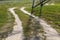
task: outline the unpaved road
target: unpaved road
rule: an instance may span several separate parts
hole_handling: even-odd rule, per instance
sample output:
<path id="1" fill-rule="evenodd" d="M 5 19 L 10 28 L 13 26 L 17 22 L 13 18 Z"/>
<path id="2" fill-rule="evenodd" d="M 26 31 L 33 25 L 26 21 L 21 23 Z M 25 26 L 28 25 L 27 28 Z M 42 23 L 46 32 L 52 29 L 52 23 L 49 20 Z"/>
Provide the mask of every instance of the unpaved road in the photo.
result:
<path id="1" fill-rule="evenodd" d="M 22 7 L 20 10 L 25 14 L 26 14 L 33 17 L 38 21 L 39 21 L 44 30 L 46 38 L 46 40 L 60 40 L 60 36 L 59 36 L 57 31 L 53 28 L 52 29 L 51 25 L 49 25 L 43 20 L 33 15 L 30 15 L 32 14 L 27 11 L 23 9 L 25 9 L 25 7 Z"/>
<path id="2" fill-rule="evenodd" d="M 12 35 L 7 37 L 6 40 L 23 40 L 23 36 L 24 38 L 23 33 L 22 23 L 18 16 L 14 11 L 15 7 L 13 8 L 9 8 L 9 10 L 13 15 L 15 18 L 15 22 L 16 26 L 15 24 L 12 32 Z M 13 35 L 14 33 L 18 32 L 17 34 Z"/>

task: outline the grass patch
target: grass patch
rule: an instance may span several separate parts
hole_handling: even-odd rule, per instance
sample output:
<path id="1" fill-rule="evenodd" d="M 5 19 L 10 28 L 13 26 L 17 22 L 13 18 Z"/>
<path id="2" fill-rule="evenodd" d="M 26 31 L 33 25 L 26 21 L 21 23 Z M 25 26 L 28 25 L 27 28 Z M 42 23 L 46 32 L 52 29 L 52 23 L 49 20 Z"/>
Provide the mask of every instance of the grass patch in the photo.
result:
<path id="1" fill-rule="evenodd" d="M 31 2 L 24 0 L 26 1 L 23 0 L 19 2 L 12 2 L 14 1 L 10 2 L 1 2 L 0 5 L 0 27 L 1 27 L 9 21 L 7 21 L 8 19 L 7 15 L 8 17 L 8 8 L 15 7 L 20 7 L 25 6 L 26 3 L 26 6 L 30 4 L 28 3 L 32 3 Z"/>
<path id="2" fill-rule="evenodd" d="M 21 20 L 23 25 L 22 24 L 25 34 L 26 32 L 27 30 L 28 32 L 27 26 L 29 17 L 30 16 L 26 15 L 19 10 L 17 8 L 15 11 L 18 15 Z"/>
<path id="3" fill-rule="evenodd" d="M 14 20 L 15 20 L 14 16 L 8 11 L 8 8 L 12 8 L 12 7 L 22 7 L 22 6 L 25 6 L 24 4 L 26 4 L 27 7 L 28 3 L 30 3 L 30 2 L 27 2 L 27 1 L 25 2 L 25 1 L 22 1 L 22 2 L 2 2 L 0 3 L 0 33 L 1 35 L 0 35 L 0 40 L 2 40 L 3 38 L 5 38 L 5 35 L 7 37 L 8 36 L 8 33 L 11 33 L 13 29 L 13 26 L 15 21 Z M 21 19 L 24 17 L 22 16 L 23 14 L 21 15 L 22 17 Z M 24 19 L 22 19 L 27 21 L 26 19 L 28 18 Z M 24 26 L 25 26 L 25 23 Z M 25 21 L 24 21 L 25 22 Z M 25 28 L 25 27 L 24 27 Z M 4 35 L 3 35 L 4 34 Z M 2 36 L 3 36 L 3 37 Z"/>
<path id="4" fill-rule="evenodd" d="M 60 31 L 60 5 L 58 4 L 55 5 L 52 5 L 44 6 L 42 10 L 42 14 L 41 14 L 40 18 L 42 18 L 48 22 L 50 24 L 51 24 L 53 28 L 54 28 L 60 33 L 59 29 Z M 39 15 L 40 15 L 39 11 L 40 13 L 39 9 L 40 11 L 39 7 L 38 7 L 34 9 L 34 15 L 38 16 Z M 31 11 L 31 8 L 30 8 L 25 9 Z"/>
<path id="5" fill-rule="evenodd" d="M 7 20 L 11 19 L 12 21 L 13 23 L 14 21 L 13 22 L 14 18 L 12 14 L 8 11 L 8 8 L 15 7 L 21 7 L 19 6 L 24 5 L 24 2 L 16 2 L 18 3 L 14 2 L 8 2 L 10 3 L 6 2 L 2 2 L 1 4 L 0 2 L 0 28 L 4 26 L 5 24 L 6 26 L 6 23 L 10 22 Z M 9 18 L 9 14 L 11 17 L 12 18 Z M 25 2 L 25 4 L 26 4 L 26 3 Z"/>
<path id="6" fill-rule="evenodd" d="M 13 25 L 11 25 L 11 24 L 13 24 L 14 21 L 14 18 L 12 14 L 10 14 L 11 15 L 11 18 L 8 18 L 9 16 L 8 16 L 8 13 L 11 13 L 7 11 L 8 10 L 8 8 L 11 8 L 11 7 L 22 7 L 22 6 L 30 7 L 32 5 L 27 2 L 26 3 L 23 2 L 23 3 L 5 3 L 5 4 L 3 3 L 1 4 L 1 10 L 2 12 L 0 12 L 2 15 L 1 15 L 1 21 L 0 22 L 2 23 L 0 25 L 1 25 L 1 27 L 3 27 L 3 25 L 5 25 L 6 23 L 11 22 L 10 26 L 8 28 L 10 29 L 10 26 L 11 26 L 11 30 Z M 28 29 L 27 24 L 28 24 L 28 19 L 29 19 L 29 16 L 24 14 L 19 10 L 18 9 L 15 9 L 15 11 L 18 15 L 21 20 L 23 25 L 24 33 L 25 35 L 28 35 L 30 33 L 30 30 Z M 11 19 L 12 21 L 8 21 L 9 19 Z M 41 30 L 42 33 L 43 31 Z M 3 17 L 4 16 L 4 17 Z M 8 17 L 7 17 L 8 16 Z M 4 24 L 5 23 L 5 24 Z"/>
<path id="7" fill-rule="evenodd" d="M 38 33 L 42 33 L 43 38 L 44 38 L 44 34 L 43 36 L 44 32 L 43 29 L 39 23 L 39 25 L 35 24 L 33 24 L 34 18 L 31 20 L 33 20 L 31 25 L 29 26 L 28 25 L 29 21 L 28 23 L 29 17 L 29 16 L 25 14 L 21 11 L 18 9 L 20 8 L 16 9 L 15 10 L 16 14 L 18 15 L 22 22 L 22 24 L 24 31 L 25 36 L 28 38 L 29 36 L 33 36 L 35 34 L 32 35 L 31 32 L 36 29 L 34 28 L 36 27 L 37 28 L 38 25 L 39 27 L 40 28 Z M 35 26 L 31 26 L 32 25 L 37 25 Z M 37 31 L 33 31 L 35 32 Z"/>
<path id="8" fill-rule="evenodd" d="M 13 29 L 13 27 L 15 20 L 14 22 L 15 19 L 13 15 L 8 11 L 9 5 L 10 4 L 5 4 L 7 3 L 3 4 L 0 4 L 0 40 L 1 40 L 9 35 L 7 34 L 10 33 L 11 33 Z"/>

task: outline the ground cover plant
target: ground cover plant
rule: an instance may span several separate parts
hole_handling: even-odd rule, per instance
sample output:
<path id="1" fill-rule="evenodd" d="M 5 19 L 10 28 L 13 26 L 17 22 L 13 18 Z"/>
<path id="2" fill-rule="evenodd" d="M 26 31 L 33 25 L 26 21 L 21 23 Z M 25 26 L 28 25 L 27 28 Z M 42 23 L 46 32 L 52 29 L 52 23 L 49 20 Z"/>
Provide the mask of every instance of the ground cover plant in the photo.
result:
<path id="1" fill-rule="evenodd" d="M 54 28 L 60 33 L 59 29 L 60 31 L 60 4 L 54 4 L 56 5 L 51 5 L 45 6 L 43 7 L 42 12 L 40 18 L 41 18 L 47 21 L 48 24 L 49 22 L 50 26 L 51 24 L 53 28 Z M 39 16 L 40 15 L 39 11 L 40 13 L 39 9 L 40 11 L 40 7 L 36 7 L 38 8 L 35 8 L 34 15 Z M 31 8 L 30 8 L 25 9 L 30 11 L 29 12 L 31 11 Z"/>

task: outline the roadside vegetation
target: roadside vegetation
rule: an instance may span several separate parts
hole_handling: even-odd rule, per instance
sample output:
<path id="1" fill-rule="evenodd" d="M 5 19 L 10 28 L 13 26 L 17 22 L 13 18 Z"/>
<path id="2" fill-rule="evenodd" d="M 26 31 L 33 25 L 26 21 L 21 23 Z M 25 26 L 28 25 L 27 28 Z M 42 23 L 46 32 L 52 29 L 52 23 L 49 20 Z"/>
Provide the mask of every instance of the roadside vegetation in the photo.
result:
<path id="1" fill-rule="evenodd" d="M 43 28 L 41 27 L 41 25 L 39 24 L 39 22 L 37 22 L 34 18 L 30 21 L 31 24 L 29 24 L 29 19 L 31 18 L 29 16 L 25 14 L 23 12 L 19 10 L 19 8 L 15 9 L 15 11 L 18 15 L 22 22 L 22 25 L 24 30 L 24 34 L 27 37 L 28 40 L 31 37 L 35 36 L 35 32 L 37 32 L 36 34 L 39 35 L 40 32 L 40 36 L 42 36 L 43 39 L 44 39 L 44 35 L 43 34 L 44 34 Z M 34 32 L 34 33 L 31 33 Z M 38 30 L 40 30 L 38 31 Z M 29 25 L 28 24 L 29 24 Z"/>
<path id="2" fill-rule="evenodd" d="M 48 23 L 60 33 L 60 4 L 57 4 L 53 5 L 48 5 L 43 7 L 42 12 L 40 18 L 45 19 L 43 20 L 47 21 L 47 23 Z M 39 11 L 40 13 L 39 9 L 40 10 L 38 6 L 36 9 L 35 7 L 34 15 L 39 16 L 40 15 Z M 31 8 L 27 8 L 25 9 L 30 11 L 29 12 L 31 11 Z"/>
<path id="3" fill-rule="evenodd" d="M 9 3 L 7 2 L 7 3 L 2 3 L 2 4 L 0 4 L 0 34 L 4 33 L 5 32 L 9 31 L 10 28 L 10 30 L 13 29 L 14 21 L 15 19 L 14 19 L 14 16 L 8 11 L 8 8 L 11 8 L 11 7 L 19 7 L 17 9 L 15 9 L 15 11 L 21 20 L 23 25 L 22 25 L 24 30 L 24 33 L 27 37 L 30 36 L 30 31 L 31 31 L 31 29 L 29 29 L 29 27 L 27 25 L 28 23 L 29 16 L 24 14 L 23 12 L 20 11 L 19 8 L 21 8 L 22 6 L 25 6 L 27 11 L 31 12 L 31 4 L 28 4 L 32 2 L 26 2 L 24 3 L 24 0 L 22 2 L 17 2 L 17 3 L 14 2 L 14 3 Z M 40 18 L 44 19 L 45 21 L 47 21 L 47 23 L 51 24 L 53 28 L 55 28 L 60 33 L 60 4 L 56 4 L 56 5 L 48 5 L 48 6 L 44 6 L 42 10 L 42 14 L 41 14 Z M 38 16 L 40 14 L 39 12 L 41 11 L 39 11 L 40 10 L 39 7 L 35 8 L 34 15 Z M 40 29 L 40 33 L 44 33 L 43 28 Z M 7 30 L 6 31 L 4 30 L 5 28 L 4 27 L 6 27 Z M 8 26 L 5 25 L 8 24 Z M 1 32 L 3 32 L 1 33 Z M 4 28 L 4 29 L 3 28 Z M 8 28 L 8 29 L 7 28 Z"/>
<path id="4" fill-rule="evenodd" d="M 4 4 L 1 4 L 0 7 L 0 29 L 6 26 L 8 22 L 9 23 L 13 23 L 14 21 L 14 17 L 8 10 L 8 6 Z"/>
<path id="5" fill-rule="evenodd" d="M 14 16 L 9 12 L 11 11 L 8 11 L 8 8 L 19 6 L 20 6 L 20 2 L 19 2 L 16 4 L 15 2 L 9 3 L 7 2 L 3 3 L 5 2 L 1 3 L 0 4 L 0 40 L 1 40 L 7 37 L 9 33 L 11 33 L 12 32 L 15 20 Z M 23 4 L 22 2 L 21 6 Z"/>
<path id="6" fill-rule="evenodd" d="M 8 2 L 10 3 L 6 2 L 2 2 L 4 3 L 0 3 L 0 35 L 1 33 L 0 37 L 1 35 L 0 40 L 1 40 L 8 36 L 8 34 L 12 32 L 15 20 L 14 16 L 12 15 L 10 11 L 8 11 L 8 8 L 16 7 L 20 7 L 19 8 L 23 6 L 24 4 L 29 5 L 27 3 L 23 2 Z M 23 18 L 26 17 L 22 15 L 24 14 L 20 15 L 23 17 L 21 17 L 23 20 L 23 22 L 25 22 L 24 19 L 25 20 L 28 21 L 25 19 L 28 19 L 28 16 L 27 18 Z M 21 11 L 21 13 L 22 13 L 22 12 Z M 25 27 L 25 24 L 24 25 Z M 3 34 L 4 34 L 4 35 L 3 36 Z"/>
<path id="7" fill-rule="evenodd" d="M 39 29 L 39 31 L 37 35 L 40 33 L 42 37 L 42 39 L 45 39 L 45 37 L 44 37 L 44 32 L 43 29 L 39 23 L 36 24 L 37 21 L 33 18 L 32 21 L 30 21 L 31 24 L 29 24 L 29 19 L 31 18 L 28 15 L 24 14 L 22 11 L 20 11 L 20 9 L 21 7 L 25 7 L 28 8 L 31 7 L 31 4 L 30 4 L 27 2 L 27 3 L 24 3 L 24 5 L 21 5 L 15 9 L 15 11 L 16 13 L 19 17 L 21 19 L 22 22 L 22 26 L 23 26 L 24 34 L 27 37 L 27 39 L 29 39 L 29 37 L 31 37 L 34 36 L 34 33 L 31 32 L 36 32 L 35 27 Z M 37 25 L 38 27 L 36 27 Z M 31 12 L 31 11 L 30 11 Z M 35 22 L 35 23 L 34 22 Z M 28 25 L 29 24 L 29 25 Z M 39 28 L 40 28 L 40 29 Z M 34 31 L 33 31 L 34 30 Z"/>
<path id="8" fill-rule="evenodd" d="M 9 6 L 10 5 L 6 3 L 2 3 L 1 5 L 0 3 L 0 40 L 1 40 L 8 36 L 8 34 L 12 32 L 14 23 L 15 21 L 14 22 L 15 19 L 13 15 L 8 11 Z"/>
<path id="9" fill-rule="evenodd" d="M 8 9 L 13 7 L 20 7 L 21 6 L 24 5 L 24 2 L 10 2 L 8 3 L 8 2 L 2 2 L 2 3 L 0 3 L 0 30 L 1 28 L 4 28 L 5 25 L 8 23 L 12 23 L 12 26 L 14 24 L 14 21 L 15 19 L 14 19 L 14 16 L 10 13 L 10 11 L 8 11 Z M 11 26 L 11 24 L 8 25 Z M 26 3 L 25 4 L 26 4 Z"/>

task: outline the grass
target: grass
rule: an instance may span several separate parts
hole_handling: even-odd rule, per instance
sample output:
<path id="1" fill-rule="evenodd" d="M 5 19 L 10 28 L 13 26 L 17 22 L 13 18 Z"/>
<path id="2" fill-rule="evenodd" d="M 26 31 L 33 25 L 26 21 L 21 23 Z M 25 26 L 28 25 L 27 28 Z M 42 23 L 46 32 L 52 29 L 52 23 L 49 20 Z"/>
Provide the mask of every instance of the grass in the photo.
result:
<path id="1" fill-rule="evenodd" d="M 25 1 L 16 3 L 15 2 L 13 3 L 2 3 L 0 6 L 0 27 L 3 27 L 6 23 L 10 22 L 8 23 L 12 22 L 11 23 L 8 29 L 10 29 L 10 26 L 12 30 L 12 28 L 14 22 L 14 18 L 12 14 L 11 15 L 10 12 L 6 11 L 9 9 L 7 8 L 15 7 L 19 7 L 18 9 L 15 9 L 15 11 L 18 15 L 21 20 L 23 25 L 22 25 L 24 30 L 24 34 L 27 35 L 31 34 L 30 33 L 30 30 L 28 26 L 27 27 L 29 16 L 22 13 L 19 9 L 19 8 L 23 6 L 26 6 L 28 8 L 26 10 L 30 12 L 31 10 L 30 6 L 31 8 L 31 3 L 29 2 L 23 2 Z M 51 6 L 44 6 L 42 12 L 41 16 L 40 17 L 45 20 L 50 24 L 51 24 L 53 28 L 54 28 L 60 33 L 59 29 L 60 31 L 60 20 L 59 22 L 60 18 L 60 4 L 57 4 L 53 6 L 49 5 Z M 39 12 L 39 8 L 40 7 L 36 8 L 35 9 L 34 15 L 38 16 L 40 13 Z M 40 32 L 40 33 L 44 33 L 43 29 L 41 27 Z M 10 14 L 11 17 L 9 18 L 8 19 L 9 15 L 7 14 Z M 8 21 L 10 19 L 13 21 Z M 30 4 L 29 5 L 29 3 L 30 3 Z M 8 17 L 7 18 L 7 16 L 8 16 Z M 12 25 L 11 25 L 11 24 L 12 24 Z"/>
<path id="2" fill-rule="evenodd" d="M 12 20 L 14 23 L 13 19 L 14 21 L 14 18 L 12 14 L 8 11 L 8 8 L 15 7 L 17 7 L 18 5 L 18 7 L 24 4 L 19 2 L 18 3 L 14 2 L 8 3 L 9 2 L 3 3 L 5 2 L 1 3 L 0 4 L 0 28 L 4 26 L 5 24 L 6 26 L 6 23 L 10 22 L 7 20 Z M 11 17 L 12 18 L 9 18 L 9 14 Z"/>
<path id="3" fill-rule="evenodd" d="M 27 7 L 28 3 L 27 5 L 28 2 L 23 1 L 21 2 L 8 2 L 10 3 L 6 2 L 0 3 L 0 29 L 1 39 L 0 40 L 2 40 L 6 35 L 7 38 L 8 33 L 11 33 L 13 29 L 13 27 L 15 20 L 14 22 L 15 19 L 13 15 L 8 11 L 8 8 L 16 7 L 20 7 L 25 6 L 24 4 L 26 4 Z M 24 24 L 24 29 L 25 27 L 26 23 L 25 25 L 26 22 L 27 20 L 26 19 L 28 19 L 28 16 L 27 18 L 23 18 L 27 16 L 28 15 L 24 16 L 23 14 L 18 15 L 21 17 L 21 19 L 23 19 L 22 21 L 24 22 L 23 26 Z M 25 20 L 26 20 L 25 22 L 24 20 Z M 3 36 L 3 38 L 1 37 Z M 22 13 L 22 12 L 21 11 L 21 13 Z M 20 15 L 21 15 L 22 16 L 20 16 Z M 4 34 L 5 35 L 3 35 L 3 34 Z"/>
<path id="4" fill-rule="evenodd" d="M 16 14 L 17 14 L 22 22 L 23 29 L 24 31 L 24 35 L 27 37 L 31 36 L 31 31 L 33 30 L 30 30 L 36 28 L 30 25 L 29 27 L 28 25 L 29 21 L 28 23 L 29 17 L 29 16 L 23 13 L 23 12 L 19 10 L 20 8 L 20 7 L 16 9 L 15 10 Z M 42 33 L 43 37 L 44 35 L 43 36 L 44 33 L 43 28 L 39 26 L 40 28 L 39 34 L 40 33 Z M 25 4 L 25 6 L 26 6 L 26 5 Z M 33 19 L 32 18 L 32 20 L 33 20 Z M 31 27 L 30 28 L 30 26 L 31 26 Z M 33 35 L 34 35 L 34 34 L 33 33 Z"/>
<path id="5" fill-rule="evenodd" d="M 0 6 L 0 27 L 5 24 L 2 23 L 6 23 L 8 18 L 7 17 L 8 14 L 7 13 L 5 9 L 7 8 L 3 9 L 5 8 L 2 8 L 2 6 Z M 6 13 L 5 14 L 5 12 L 6 12 Z"/>
<path id="6" fill-rule="evenodd" d="M 31 3 L 29 2 L 25 2 L 27 1 L 23 2 L 25 1 L 21 2 L 14 3 L 16 2 L 12 3 L 4 3 L 0 4 L 0 28 L 1 28 L 4 27 L 5 24 L 7 23 L 11 23 L 8 28 L 9 29 L 11 30 L 13 27 L 12 27 L 14 22 L 14 18 L 12 14 L 11 15 L 9 11 L 8 13 L 8 8 L 15 7 L 20 7 L 17 9 L 15 9 L 15 11 L 18 15 L 21 20 L 23 25 L 22 25 L 24 30 L 24 34 L 27 35 L 29 35 L 30 31 L 29 27 L 27 26 L 28 22 L 29 16 L 24 14 L 19 10 L 18 9 L 23 6 L 24 6 L 28 7 L 25 9 L 30 12 L 31 10 Z M 60 4 L 57 4 L 53 6 L 50 5 L 46 6 L 43 7 L 41 16 L 39 17 L 45 20 L 50 24 L 51 24 L 53 28 L 55 28 L 60 34 Z M 38 16 L 40 14 L 39 11 L 39 7 L 35 8 L 35 10 L 34 15 Z M 43 29 L 40 29 L 40 32 L 43 33 Z M 8 19 L 9 15 L 8 15 L 9 13 L 11 17 L 9 18 Z M 2 30 L 5 31 L 2 29 L 3 30 L 0 29 L 0 33 Z M 9 21 L 10 18 L 12 21 Z M 30 4 L 29 5 L 29 3 L 30 3 Z M 7 16 L 8 16 L 8 17 L 7 18 Z"/>
<path id="7" fill-rule="evenodd" d="M 57 5 L 51 5 L 45 6 L 43 7 L 41 16 L 39 16 L 39 17 L 47 21 L 47 23 L 51 24 L 53 28 L 55 28 L 60 34 L 60 4 L 55 4 Z M 34 10 L 34 15 L 38 16 L 38 15 L 40 15 L 39 11 L 40 13 L 39 9 L 40 11 L 39 7 L 38 7 L 34 9 L 35 11 Z M 31 11 L 31 8 L 30 8 L 25 9 Z"/>
<path id="8" fill-rule="evenodd" d="M 27 27 L 29 16 L 28 15 L 24 15 L 20 10 L 16 9 L 15 11 L 18 15 L 21 20 L 23 25 L 22 24 L 24 31 L 24 33 L 27 34 L 28 29 L 27 28 L 29 27 Z"/>
<path id="9" fill-rule="evenodd" d="M 14 21 L 15 18 L 14 17 L 8 10 L 8 8 L 9 8 L 11 4 L 3 3 L 1 4 L 0 5 L 0 32 L 1 36 L 0 34 L 0 40 L 1 40 L 6 37 L 7 37 L 8 33 L 11 33 L 13 29 Z M 2 38 L 2 36 L 3 36 L 3 37 Z"/>
<path id="10" fill-rule="evenodd" d="M 9 13 L 11 12 L 8 11 L 8 5 L 4 4 L 1 4 L 0 7 L 0 28 L 7 24 L 9 21 L 8 22 L 9 18 L 9 14 L 11 17 L 11 19 L 9 20 L 14 19 L 13 15 Z"/>

